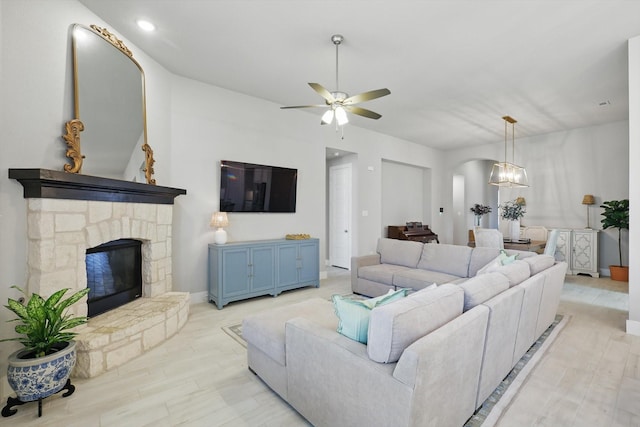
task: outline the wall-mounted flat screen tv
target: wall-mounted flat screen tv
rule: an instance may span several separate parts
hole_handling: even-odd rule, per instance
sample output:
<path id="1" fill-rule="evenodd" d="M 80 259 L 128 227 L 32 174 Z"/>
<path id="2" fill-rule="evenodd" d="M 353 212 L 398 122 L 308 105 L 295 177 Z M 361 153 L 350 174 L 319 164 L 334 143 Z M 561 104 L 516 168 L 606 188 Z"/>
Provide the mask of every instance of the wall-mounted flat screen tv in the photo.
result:
<path id="1" fill-rule="evenodd" d="M 223 160 L 221 162 L 220 211 L 227 212 L 261 212 L 294 213 L 296 208 L 297 169 L 279 167 Z"/>

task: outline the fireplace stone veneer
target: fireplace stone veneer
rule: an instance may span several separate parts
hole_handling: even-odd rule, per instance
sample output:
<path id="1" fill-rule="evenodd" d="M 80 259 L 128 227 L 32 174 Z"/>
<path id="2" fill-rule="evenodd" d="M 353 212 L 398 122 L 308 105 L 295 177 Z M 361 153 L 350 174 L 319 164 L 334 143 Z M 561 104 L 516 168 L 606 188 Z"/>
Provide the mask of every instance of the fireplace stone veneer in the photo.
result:
<path id="1" fill-rule="evenodd" d="M 158 345 L 179 331 L 187 321 L 189 313 L 189 292 L 172 292 L 172 270 L 171 257 L 173 197 L 187 192 L 176 189 L 174 196 L 161 201 L 143 197 L 139 203 L 127 196 L 125 201 L 118 195 L 110 201 L 93 185 L 87 193 L 87 197 L 82 196 L 83 189 L 73 189 L 77 194 L 71 199 L 41 194 L 27 195 L 27 184 L 22 182 L 27 200 L 28 275 L 27 284 L 28 292 L 47 296 L 62 288 L 70 288 L 69 294 L 87 287 L 87 279 L 85 259 L 87 249 L 108 242 L 121 239 L 135 239 L 142 242 L 142 297 L 125 305 L 89 319 L 88 323 L 77 328 L 77 363 L 73 376 L 87 378 L 92 377 L 117 367 Z M 50 172 L 56 175 L 54 180 L 49 180 L 46 185 L 61 185 L 57 180 L 61 176 L 67 186 L 66 176 L 83 181 L 83 186 L 96 181 L 104 183 L 105 179 L 78 176 L 51 171 L 10 169 L 10 178 L 18 178 L 15 171 L 37 171 L 40 175 Z M 69 309 L 75 315 L 87 315 L 86 297 Z M 139 192 L 150 186 L 150 193 L 161 191 L 157 187 L 134 183 L 123 183 L 125 188 L 133 188 Z M 112 186 L 101 192 L 112 195 L 118 180 L 106 180 Z"/>

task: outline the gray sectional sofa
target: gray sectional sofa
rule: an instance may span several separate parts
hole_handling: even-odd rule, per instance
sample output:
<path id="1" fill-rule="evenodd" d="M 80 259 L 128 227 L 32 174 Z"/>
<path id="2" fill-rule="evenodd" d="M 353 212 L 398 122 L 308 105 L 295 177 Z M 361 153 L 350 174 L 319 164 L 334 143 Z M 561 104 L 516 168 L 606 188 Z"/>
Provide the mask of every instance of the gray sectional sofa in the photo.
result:
<path id="1" fill-rule="evenodd" d="M 500 253 L 500 249 L 481 247 L 477 248 L 455 245 L 430 243 L 426 244 L 416 242 L 384 238 L 378 240 L 377 254 L 353 257 L 351 262 L 352 292 L 372 297 L 382 295 L 390 289 L 405 288 L 416 290 L 422 289 L 432 284 L 458 283 L 476 275 L 479 270 L 493 259 Z M 533 252 L 506 250 L 507 255 L 517 254 L 517 260 L 524 260 L 537 254 Z"/>
<path id="2" fill-rule="evenodd" d="M 407 262 L 399 254 L 413 254 L 412 250 L 381 239 L 378 264 L 354 259 L 358 269 L 379 265 L 376 280 L 362 277 L 355 271 L 353 289 L 366 294 L 381 294 L 409 276 L 414 291 L 409 296 L 373 309 L 370 314 L 367 345 L 354 341 L 336 332 L 338 321 L 332 302 L 317 298 L 255 314 L 243 320 L 243 334 L 248 344 L 248 366 L 269 386 L 315 426 L 461 426 L 485 400 L 535 341 L 553 322 L 558 306 L 567 265 L 544 255 L 528 254 L 508 265 L 500 265 L 484 249 L 418 243 L 422 252 Z M 422 284 L 440 281 L 441 275 L 453 276 L 449 282 L 426 290 Z M 455 267 L 453 254 L 466 260 Z M 391 253 L 385 253 L 388 243 L 394 247 Z"/>

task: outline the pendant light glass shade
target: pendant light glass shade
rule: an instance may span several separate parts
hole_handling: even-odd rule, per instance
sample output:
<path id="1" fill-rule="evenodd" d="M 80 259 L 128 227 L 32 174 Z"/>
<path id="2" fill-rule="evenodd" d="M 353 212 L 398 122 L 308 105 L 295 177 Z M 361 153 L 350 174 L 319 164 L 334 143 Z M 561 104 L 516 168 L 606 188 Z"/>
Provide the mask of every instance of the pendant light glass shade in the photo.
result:
<path id="1" fill-rule="evenodd" d="M 513 163 L 513 159 L 515 156 L 515 149 L 514 145 L 515 137 L 515 124 L 517 121 L 509 116 L 504 116 L 502 120 L 505 120 L 505 158 L 504 162 L 494 163 L 489 180 L 489 184 L 504 187 L 528 187 L 528 179 L 526 169 Z M 512 162 L 507 162 L 507 124 L 512 123 Z"/>
<path id="2" fill-rule="evenodd" d="M 347 114 L 344 108 L 340 106 L 339 106 L 335 108 L 335 115 L 337 122 L 338 125 L 341 126 L 347 123 L 348 123 L 348 119 Z"/>
<path id="3" fill-rule="evenodd" d="M 331 109 L 324 113 L 321 119 L 322 124 L 331 124 L 333 120 L 334 115 L 334 111 Z"/>

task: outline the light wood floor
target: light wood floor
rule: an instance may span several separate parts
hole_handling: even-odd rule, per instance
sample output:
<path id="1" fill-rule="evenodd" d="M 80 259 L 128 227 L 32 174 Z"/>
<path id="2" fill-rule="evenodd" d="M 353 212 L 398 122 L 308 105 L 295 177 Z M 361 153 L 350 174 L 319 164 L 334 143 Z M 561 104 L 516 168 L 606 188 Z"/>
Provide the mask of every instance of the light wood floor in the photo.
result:
<path id="1" fill-rule="evenodd" d="M 239 323 L 247 314 L 317 296 L 329 298 L 334 293 L 347 294 L 350 289 L 348 272 L 333 269 L 319 289 L 309 288 L 287 292 L 275 298 L 267 297 L 230 304 L 220 311 L 210 304 L 193 305 L 189 322 L 180 333 L 159 347 L 119 368 L 94 379 L 73 381 L 77 387 L 75 394 L 67 398 L 55 396 L 45 400 L 43 418 L 37 419 L 37 404 L 33 403 L 18 407 L 18 413 L 10 418 L 0 418 L 1 426 L 155 426 L 305 426 L 309 424 L 246 369 L 246 349 L 222 331 L 221 327 Z M 571 316 L 571 320 L 527 380 L 498 423 L 499 427 L 548 426 L 640 426 L 640 338 L 624 334 L 628 305 L 626 283 L 578 276 L 567 276 L 559 312 Z"/>

